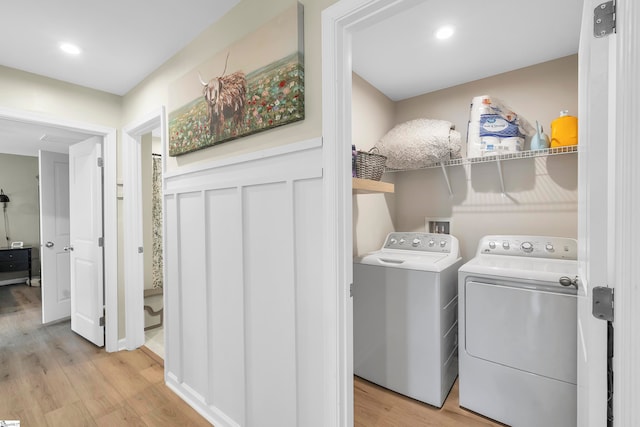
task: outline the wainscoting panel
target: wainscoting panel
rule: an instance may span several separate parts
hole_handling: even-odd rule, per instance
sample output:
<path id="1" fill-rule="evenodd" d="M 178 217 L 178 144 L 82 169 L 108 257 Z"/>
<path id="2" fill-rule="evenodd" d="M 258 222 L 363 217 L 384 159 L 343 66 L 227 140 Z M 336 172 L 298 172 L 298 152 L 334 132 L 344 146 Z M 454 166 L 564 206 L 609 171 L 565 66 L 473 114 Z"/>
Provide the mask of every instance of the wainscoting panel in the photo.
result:
<path id="1" fill-rule="evenodd" d="M 214 405 L 241 425 L 246 425 L 244 415 L 245 411 L 244 314 L 242 217 L 241 190 L 237 188 L 207 191 L 206 201 L 207 235 L 207 279 L 209 294 L 207 298 L 208 304 L 209 346 L 210 375 L 209 380 L 211 388 L 207 403 Z"/>
<path id="2" fill-rule="evenodd" d="M 169 176 L 165 178 L 166 256 L 165 284 L 167 317 L 166 356 L 167 384 L 216 426 L 325 426 L 328 422 L 323 418 L 324 366 L 322 303 L 322 141 L 318 139 L 254 153 Z"/>
<path id="3" fill-rule="evenodd" d="M 298 426 L 325 426 L 330 424 L 323 422 L 322 410 L 319 406 L 318 389 L 323 383 L 323 370 L 319 368 L 323 365 L 322 352 L 318 351 L 318 338 L 323 335 L 323 324 L 317 320 L 323 318 L 323 308 L 321 303 L 323 299 L 322 284 L 323 270 L 321 244 L 323 236 L 322 228 L 316 223 L 318 214 L 322 209 L 322 179 L 311 179 L 294 182 L 294 216 L 295 220 L 294 238 L 295 279 L 296 287 L 296 328 L 297 356 Z"/>
<path id="4" fill-rule="evenodd" d="M 165 210 L 165 236 L 164 257 L 166 277 L 166 281 L 172 285 L 164 287 L 165 300 L 173 303 L 164 305 L 165 351 L 165 366 L 171 366 L 172 370 L 165 370 L 173 383 L 182 383 L 183 374 L 181 368 L 183 364 L 181 356 L 182 342 L 180 309 L 181 305 L 179 286 L 173 286 L 180 282 L 179 271 L 178 229 L 179 219 L 177 207 L 177 200 L 174 194 L 164 198 Z"/>
<path id="5" fill-rule="evenodd" d="M 183 380 L 202 400 L 208 392 L 207 333 L 207 314 L 208 310 L 206 296 L 207 289 L 206 276 L 205 239 L 205 213 L 202 192 L 178 194 L 178 209 L 180 221 L 178 230 L 179 234 L 179 259 L 180 271 L 179 275 L 180 285 L 179 289 L 181 304 L 180 310 L 182 322 L 181 321 L 182 351 L 181 358 L 183 362 L 182 370 L 183 374 Z"/>
<path id="6" fill-rule="evenodd" d="M 245 187 L 243 197 L 244 240 L 245 329 L 247 388 L 247 425 L 259 425 L 261 420 L 279 419 L 280 425 L 296 426 L 296 373 L 295 330 L 296 326 L 295 309 L 295 294 L 293 258 L 293 220 L 291 187 L 288 182 Z M 273 384 L 278 384 L 278 392 L 274 393 Z"/>

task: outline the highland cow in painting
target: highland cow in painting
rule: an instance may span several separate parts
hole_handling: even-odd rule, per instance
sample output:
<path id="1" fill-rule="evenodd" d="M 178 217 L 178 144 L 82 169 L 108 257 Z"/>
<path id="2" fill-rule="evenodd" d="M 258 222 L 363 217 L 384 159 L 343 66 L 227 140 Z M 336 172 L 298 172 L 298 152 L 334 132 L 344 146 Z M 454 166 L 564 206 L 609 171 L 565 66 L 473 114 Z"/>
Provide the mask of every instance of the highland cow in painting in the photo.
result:
<path id="1" fill-rule="evenodd" d="M 258 28 L 198 65 L 196 69 L 191 69 L 169 86 L 169 156 L 178 156 L 195 151 L 299 121 L 305 118 L 303 5 L 293 0 L 291 7 Z"/>
<path id="2" fill-rule="evenodd" d="M 209 129 L 210 134 L 215 135 L 219 138 L 222 134 L 225 124 L 226 118 L 231 118 L 231 123 L 233 127 L 231 133 L 234 134 L 242 123 L 244 118 L 247 89 L 247 84 L 245 75 L 241 70 L 225 76 L 226 68 L 226 65 L 221 77 L 212 78 L 207 84 L 199 74 L 200 81 L 203 86 L 203 94 L 207 105 Z"/>

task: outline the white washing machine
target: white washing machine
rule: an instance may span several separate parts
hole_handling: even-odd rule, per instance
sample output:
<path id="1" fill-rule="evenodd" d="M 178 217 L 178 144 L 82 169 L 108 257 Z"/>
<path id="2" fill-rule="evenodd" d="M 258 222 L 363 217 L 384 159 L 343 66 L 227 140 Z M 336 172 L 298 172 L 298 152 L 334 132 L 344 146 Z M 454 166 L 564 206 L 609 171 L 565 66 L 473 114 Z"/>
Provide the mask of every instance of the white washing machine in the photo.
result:
<path id="1" fill-rule="evenodd" d="M 535 236 L 487 236 L 481 239 L 475 257 L 459 269 L 459 382 L 460 406 L 512 426 L 560 426 L 565 427 L 576 426 L 577 396 L 577 290 L 571 282 L 577 275 L 577 245 L 575 239 Z"/>
<path id="2" fill-rule="evenodd" d="M 457 239 L 451 235 L 410 232 L 412 233 L 389 233 L 381 250 L 354 259 L 353 310 L 354 374 L 386 388 L 434 406 L 441 407 L 453 384 L 458 373 L 457 352 L 457 270 L 462 263 Z"/>

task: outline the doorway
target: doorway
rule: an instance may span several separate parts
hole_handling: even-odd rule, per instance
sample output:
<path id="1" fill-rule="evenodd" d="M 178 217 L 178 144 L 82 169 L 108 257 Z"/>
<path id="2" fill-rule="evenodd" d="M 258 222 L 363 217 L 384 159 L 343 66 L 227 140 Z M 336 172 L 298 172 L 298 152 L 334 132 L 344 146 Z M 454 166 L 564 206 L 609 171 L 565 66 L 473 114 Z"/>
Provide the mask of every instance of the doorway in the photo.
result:
<path id="1" fill-rule="evenodd" d="M 0 121 L 6 126 L 17 123 L 24 128 L 42 135 L 41 129 L 53 129 L 70 134 L 82 135 L 82 139 L 92 136 L 97 136 L 102 142 L 103 150 L 104 198 L 103 213 L 104 259 L 103 280 L 104 284 L 105 342 L 105 351 L 112 352 L 118 350 L 118 315 L 117 292 L 117 215 L 116 192 L 116 130 L 108 127 L 56 118 L 19 110 L 1 109 L 0 114 Z M 40 142 L 44 142 L 41 137 Z"/>
<path id="2" fill-rule="evenodd" d="M 162 214 L 162 148 L 160 128 L 157 128 L 141 137 L 141 188 L 142 210 L 143 247 L 144 307 L 144 316 L 145 346 L 164 360 L 164 322 L 163 289 Z"/>
<path id="3" fill-rule="evenodd" d="M 345 400 L 346 406 L 350 406 L 351 364 L 351 325 L 352 301 L 342 301 L 339 297 L 342 292 L 348 295 L 349 290 L 340 288 L 352 283 L 352 274 L 348 260 L 352 246 L 353 235 L 351 222 L 353 206 L 344 206 L 344 197 L 350 192 L 348 159 L 350 146 L 345 146 L 351 139 L 351 107 L 348 103 L 352 77 L 351 60 L 352 37 L 355 32 L 361 30 L 370 22 L 379 22 L 394 13 L 405 10 L 418 3 L 411 1 L 363 1 L 350 3 L 340 2 L 333 7 L 333 17 L 326 12 L 323 17 L 323 47 L 323 68 L 325 99 L 323 106 L 323 134 L 326 138 L 324 149 L 326 156 L 325 168 L 328 172 L 326 180 L 329 204 L 334 203 L 339 208 L 331 212 L 340 212 L 337 221 L 331 221 L 328 231 L 338 230 L 328 239 L 335 239 L 335 247 L 345 252 L 336 255 L 344 264 L 339 261 L 331 265 L 338 281 L 338 316 L 340 338 L 338 342 L 344 344 L 344 350 L 347 357 L 347 367 L 340 366 L 339 373 L 345 381 L 342 389 L 338 386 L 338 391 Z M 354 422 L 347 410 L 341 414 L 346 423 Z M 329 89 L 325 85 L 334 86 Z"/>
<path id="4" fill-rule="evenodd" d="M 166 168 L 165 148 L 166 144 L 165 108 L 161 107 L 123 129 L 123 213 L 124 267 L 126 348 L 132 350 L 141 346 L 149 341 L 151 348 L 163 353 L 164 343 L 164 306 L 162 254 L 164 250 L 162 239 L 163 216 L 162 201 L 162 177 Z M 155 163 L 156 173 L 152 173 Z M 155 174 L 155 192 L 153 180 Z"/>

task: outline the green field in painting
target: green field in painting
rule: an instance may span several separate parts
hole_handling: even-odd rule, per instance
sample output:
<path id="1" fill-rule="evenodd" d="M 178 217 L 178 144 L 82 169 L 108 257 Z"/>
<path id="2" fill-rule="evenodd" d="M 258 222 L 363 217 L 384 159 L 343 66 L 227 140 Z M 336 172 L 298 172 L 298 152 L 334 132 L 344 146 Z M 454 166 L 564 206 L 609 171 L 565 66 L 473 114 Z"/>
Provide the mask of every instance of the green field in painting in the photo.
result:
<path id="1" fill-rule="evenodd" d="M 169 147 L 171 156 L 179 155 L 296 121 L 304 119 L 304 77 L 303 58 L 301 54 L 297 53 L 247 74 L 247 95 L 243 123 L 237 128 L 233 128 L 230 118 L 226 121 L 221 137 L 209 133 L 207 114 L 207 105 L 202 95 L 191 102 L 171 112 L 169 116 Z"/>

